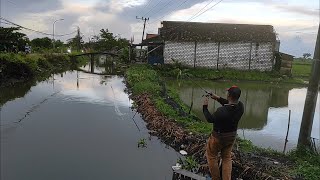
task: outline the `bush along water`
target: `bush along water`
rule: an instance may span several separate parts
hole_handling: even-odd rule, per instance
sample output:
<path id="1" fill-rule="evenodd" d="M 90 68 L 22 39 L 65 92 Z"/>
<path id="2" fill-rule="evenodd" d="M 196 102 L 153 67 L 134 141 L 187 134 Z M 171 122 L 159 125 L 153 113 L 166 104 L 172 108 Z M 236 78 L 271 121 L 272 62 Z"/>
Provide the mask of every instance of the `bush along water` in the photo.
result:
<path id="1" fill-rule="evenodd" d="M 198 168 L 188 168 L 197 173 L 208 173 L 208 168 L 205 156 L 205 148 L 206 140 L 212 128 L 211 124 L 202 121 L 198 119 L 191 113 L 186 113 L 190 110 L 180 99 L 176 90 L 165 86 L 158 69 L 148 65 L 133 65 L 127 69 L 125 74 L 128 91 L 131 95 L 131 98 L 135 101 L 137 110 L 146 122 L 151 134 L 157 136 L 176 150 L 185 150 L 192 159 L 199 164 L 192 166 Z M 254 146 L 251 142 L 247 140 L 237 139 L 233 152 L 233 178 L 252 179 L 320 179 L 319 168 L 320 164 L 319 159 L 320 156 L 309 152 L 305 155 L 305 150 L 294 151 L 288 154 L 283 154 L 270 149 L 265 149 Z M 184 72 L 178 71 L 170 76 L 173 77 L 183 76 Z"/>
<path id="2" fill-rule="evenodd" d="M 8 86 L 13 84 L 16 82 L 22 82 L 34 78 L 41 79 L 45 78 L 49 76 L 53 73 L 62 72 L 71 68 L 72 62 L 69 56 L 64 54 L 22 54 L 4 53 L 0 53 L 0 86 Z M 77 63 L 77 61 L 74 62 Z"/>

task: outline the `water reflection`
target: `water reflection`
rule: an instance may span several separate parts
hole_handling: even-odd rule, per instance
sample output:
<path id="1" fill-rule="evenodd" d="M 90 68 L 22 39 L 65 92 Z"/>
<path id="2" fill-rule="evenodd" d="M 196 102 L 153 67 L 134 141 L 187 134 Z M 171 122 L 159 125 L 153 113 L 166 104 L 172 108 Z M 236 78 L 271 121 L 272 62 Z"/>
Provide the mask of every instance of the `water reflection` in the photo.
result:
<path id="1" fill-rule="evenodd" d="M 179 155 L 171 148 L 167 148 L 158 138 L 149 136 L 145 123 L 138 114 L 134 118 L 141 131 L 138 131 L 132 119 L 135 112 L 130 109 L 131 103 L 128 96 L 124 91 L 125 86 L 123 82 L 123 78 L 119 76 L 97 75 L 74 71 L 70 71 L 63 74 L 56 74 L 47 80 L 34 86 L 29 86 L 20 92 L 14 88 L 4 91 L 11 101 L 2 100 L 0 119 L 1 127 L 1 147 L 1 179 L 9 179 L 13 180 L 24 179 L 45 179 L 49 180 L 60 179 L 165 179 L 171 179 L 172 173 L 171 166 L 175 164 Z M 137 148 L 137 142 L 142 138 L 147 139 L 147 148 Z M 22 117 L 26 118 L 19 123 L 13 123 Z"/>
<path id="2" fill-rule="evenodd" d="M 236 84 L 242 88 L 242 94 L 240 100 L 245 104 L 245 112 L 239 124 L 239 135 L 243 137 L 251 140 L 257 145 L 264 147 L 271 147 L 280 151 L 283 149 L 288 122 L 288 113 L 289 109 L 292 110 L 289 135 L 288 150 L 289 150 L 295 147 L 297 142 L 306 93 L 306 88 L 296 87 L 292 85 L 283 85 L 259 83 L 227 82 L 221 82 L 197 81 L 201 86 L 225 98 L 226 94 L 225 88 L 229 87 L 234 84 Z M 201 119 L 205 121 L 202 111 L 202 96 L 204 92 L 201 88 L 191 82 L 178 83 L 175 81 L 168 81 L 168 85 L 173 86 L 179 90 L 180 97 L 187 105 L 192 106 L 192 111 Z M 312 137 L 320 139 L 319 130 L 320 132 L 319 121 L 319 96 L 315 115 L 312 133 Z M 220 104 L 212 100 L 209 104 L 210 111 L 213 112 Z"/>
<path id="3" fill-rule="evenodd" d="M 117 58 L 110 55 L 99 55 L 93 57 L 95 58 L 90 60 L 89 59 L 88 64 L 87 64 L 82 67 L 79 68 L 79 70 L 93 74 L 117 74 L 116 69 L 116 64 L 118 60 Z"/>

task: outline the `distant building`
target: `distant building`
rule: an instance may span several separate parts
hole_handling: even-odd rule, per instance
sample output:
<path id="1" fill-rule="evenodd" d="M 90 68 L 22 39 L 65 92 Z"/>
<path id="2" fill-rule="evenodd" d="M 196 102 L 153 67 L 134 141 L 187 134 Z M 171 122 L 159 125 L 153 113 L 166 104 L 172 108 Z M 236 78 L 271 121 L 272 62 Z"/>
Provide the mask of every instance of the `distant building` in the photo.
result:
<path id="1" fill-rule="evenodd" d="M 229 68 L 243 70 L 248 70 L 271 71 L 274 65 L 274 54 L 277 43 L 273 26 L 269 25 L 232 24 L 216 23 L 182 22 L 178 21 L 163 21 L 162 26 L 159 30 L 158 36 L 151 35 L 143 42 L 145 43 L 152 42 L 157 44 L 162 43 L 163 45 L 159 52 L 163 52 L 164 63 L 169 64 L 174 62 L 173 60 L 177 61 L 189 66 L 196 67 L 205 67 L 215 69 Z"/>

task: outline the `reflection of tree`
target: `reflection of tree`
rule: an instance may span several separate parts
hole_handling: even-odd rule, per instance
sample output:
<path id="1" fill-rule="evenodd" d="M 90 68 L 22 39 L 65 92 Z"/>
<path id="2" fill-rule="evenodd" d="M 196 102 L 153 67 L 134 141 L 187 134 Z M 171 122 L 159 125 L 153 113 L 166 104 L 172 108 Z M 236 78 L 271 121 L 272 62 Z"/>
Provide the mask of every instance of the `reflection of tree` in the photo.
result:
<path id="1" fill-rule="evenodd" d="M 286 88 L 275 88 L 273 89 L 272 89 L 271 93 L 271 97 L 270 106 L 273 107 L 281 107 L 288 106 L 288 104 L 289 90 Z"/>
<path id="2" fill-rule="evenodd" d="M 21 83 L 17 83 L 12 87 L 6 87 L 0 88 L 0 106 L 1 106 L 7 102 L 16 98 L 23 97 L 28 93 L 32 86 L 34 86 L 36 83 L 36 81 L 34 80 L 30 81 L 29 81 Z"/>
<path id="3" fill-rule="evenodd" d="M 251 85 L 241 84 L 242 91 L 241 100 L 245 107 L 245 112 L 239 124 L 239 128 L 248 129 L 261 129 L 267 124 L 268 110 L 270 106 L 277 107 L 282 107 L 288 105 L 288 96 L 289 88 L 284 88 L 280 89 L 276 87 L 270 87 L 267 85 L 258 85 L 260 84 Z M 191 83 L 184 83 L 181 88 L 177 87 L 180 91 L 180 97 L 184 103 L 190 106 L 192 102 L 191 98 L 192 94 L 192 90 L 194 87 L 193 97 L 193 106 L 192 111 L 201 119 L 205 121 L 204 116 L 202 112 L 202 106 L 203 100 L 202 96 L 204 93 L 202 89 L 198 87 Z M 226 95 L 225 88 L 230 86 L 230 83 L 209 83 L 213 85 L 203 85 L 204 89 L 210 90 L 223 97 L 227 96 Z M 212 112 L 221 105 L 214 101 L 209 101 L 209 110 Z M 173 83 L 170 85 L 174 85 L 178 83 Z"/>

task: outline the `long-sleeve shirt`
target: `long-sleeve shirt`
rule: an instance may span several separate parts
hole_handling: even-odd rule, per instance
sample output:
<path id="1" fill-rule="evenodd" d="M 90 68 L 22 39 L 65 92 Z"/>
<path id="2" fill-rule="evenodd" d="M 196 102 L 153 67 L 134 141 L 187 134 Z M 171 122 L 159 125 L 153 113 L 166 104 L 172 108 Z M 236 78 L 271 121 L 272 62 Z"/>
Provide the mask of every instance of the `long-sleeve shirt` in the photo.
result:
<path id="1" fill-rule="evenodd" d="M 222 105 L 221 107 L 217 108 L 217 109 L 212 115 L 208 110 L 208 105 L 203 105 L 203 112 L 206 119 L 209 123 L 214 123 L 213 127 L 214 131 L 218 133 L 222 133 L 233 132 L 237 130 L 239 120 L 240 120 L 244 112 L 244 106 L 242 102 L 240 101 L 236 104 L 228 104 L 228 100 L 225 99 L 220 97 L 220 98 L 216 100 Z"/>

